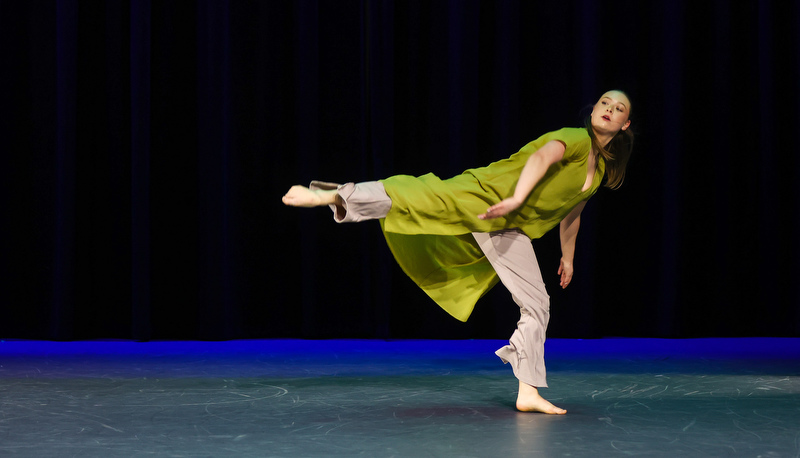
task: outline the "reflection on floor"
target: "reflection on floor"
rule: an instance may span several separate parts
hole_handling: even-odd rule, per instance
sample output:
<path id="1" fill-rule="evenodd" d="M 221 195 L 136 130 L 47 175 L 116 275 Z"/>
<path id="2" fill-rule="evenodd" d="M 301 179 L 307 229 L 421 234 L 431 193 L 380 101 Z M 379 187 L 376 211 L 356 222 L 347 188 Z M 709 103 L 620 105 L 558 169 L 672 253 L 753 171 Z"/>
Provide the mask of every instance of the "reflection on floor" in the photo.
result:
<path id="1" fill-rule="evenodd" d="M 550 388 L 542 391 L 549 400 L 570 411 L 565 417 L 515 412 L 516 379 L 492 352 L 505 342 L 483 340 L 475 341 L 271 340 L 216 342 L 138 342 L 102 341 L 74 342 L 2 341 L 0 347 L 0 456 L 238 456 L 315 457 L 349 456 L 468 457 L 559 456 L 800 456 L 800 339 L 715 339 L 671 340 L 641 339 L 553 340 L 546 344 Z"/>

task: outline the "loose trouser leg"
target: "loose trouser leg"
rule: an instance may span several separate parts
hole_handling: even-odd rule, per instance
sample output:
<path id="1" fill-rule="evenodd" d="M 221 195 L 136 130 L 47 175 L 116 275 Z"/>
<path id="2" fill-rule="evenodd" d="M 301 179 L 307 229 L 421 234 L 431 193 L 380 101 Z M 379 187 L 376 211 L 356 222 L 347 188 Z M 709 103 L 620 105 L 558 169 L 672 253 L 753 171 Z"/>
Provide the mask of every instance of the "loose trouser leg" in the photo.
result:
<path id="1" fill-rule="evenodd" d="M 356 222 L 384 218 L 391 208 L 392 202 L 381 182 L 347 183 L 343 185 L 318 181 L 312 181 L 308 189 L 313 190 L 332 190 L 336 189 L 343 202 L 342 206 L 331 204 L 335 222 Z"/>
<path id="2" fill-rule="evenodd" d="M 549 321 L 549 300 L 534 251 L 530 239 L 520 230 L 506 230 L 489 233 L 477 233 L 473 234 L 504 285 L 511 293 L 514 300 L 520 308 L 521 316 L 516 329 L 509 340 L 509 344 L 495 352 L 504 362 L 511 364 L 515 376 L 521 381 L 535 387 L 547 387 L 544 359 L 544 346 L 546 329 Z"/>

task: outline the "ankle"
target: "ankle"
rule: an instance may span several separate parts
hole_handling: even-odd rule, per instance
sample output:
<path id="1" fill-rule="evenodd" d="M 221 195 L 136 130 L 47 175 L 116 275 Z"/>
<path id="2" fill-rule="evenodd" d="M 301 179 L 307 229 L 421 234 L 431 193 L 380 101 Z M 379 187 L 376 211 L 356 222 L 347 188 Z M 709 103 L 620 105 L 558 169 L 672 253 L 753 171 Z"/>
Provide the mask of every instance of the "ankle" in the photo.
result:
<path id="1" fill-rule="evenodd" d="M 534 386 L 528 384 L 521 381 L 519 381 L 519 392 L 523 394 L 539 394 L 538 389 Z"/>
<path id="2" fill-rule="evenodd" d="M 342 201 L 341 197 L 339 196 L 338 191 L 334 189 L 335 190 L 315 190 L 314 193 L 318 196 L 319 200 L 319 206 L 334 205 L 340 206 Z"/>

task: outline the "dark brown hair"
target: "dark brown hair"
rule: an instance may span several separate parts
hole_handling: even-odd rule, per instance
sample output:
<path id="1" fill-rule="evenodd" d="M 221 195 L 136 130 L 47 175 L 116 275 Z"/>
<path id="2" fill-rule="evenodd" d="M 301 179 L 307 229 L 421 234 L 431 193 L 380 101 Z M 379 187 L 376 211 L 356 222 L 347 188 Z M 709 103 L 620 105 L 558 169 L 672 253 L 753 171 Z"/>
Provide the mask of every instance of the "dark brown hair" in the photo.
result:
<path id="1" fill-rule="evenodd" d="M 592 150 L 602 156 L 606 164 L 606 181 L 605 186 L 611 189 L 618 189 L 622 184 L 624 180 L 627 166 L 632 151 L 634 140 L 634 134 L 630 127 L 625 130 L 620 130 L 606 146 L 601 145 L 596 138 L 591 123 L 591 116 L 586 119 L 585 125 L 592 141 Z M 629 115 L 628 119 L 630 120 L 632 116 L 632 111 L 630 107 L 628 109 Z"/>

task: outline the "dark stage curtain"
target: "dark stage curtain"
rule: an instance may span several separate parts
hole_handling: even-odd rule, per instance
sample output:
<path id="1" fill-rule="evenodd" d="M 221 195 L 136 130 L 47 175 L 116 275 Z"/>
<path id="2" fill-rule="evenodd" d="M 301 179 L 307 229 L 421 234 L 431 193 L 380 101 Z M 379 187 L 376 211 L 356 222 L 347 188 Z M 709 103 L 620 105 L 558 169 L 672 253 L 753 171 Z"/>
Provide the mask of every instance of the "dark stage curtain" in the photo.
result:
<path id="1" fill-rule="evenodd" d="M 207 0 L 9 1 L 0 1 L 0 41 L 2 60 L 0 299 L 0 337 L 55 339 L 116 338 L 133 339 L 336 338 L 505 338 L 514 328 L 519 312 L 502 285 L 484 297 L 466 325 L 451 319 L 410 282 L 394 263 L 376 223 L 336 226 L 326 210 L 291 209 L 279 201 L 290 185 L 316 179 L 343 182 L 431 172 L 445 178 L 508 156 L 549 129 L 581 125 L 588 109 L 606 89 L 622 88 L 631 94 L 637 143 L 624 186 L 619 191 L 601 190 L 587 205 L 578 242 L 575 281 L 566 292 L 558 289 L 558 239 L 555 231 L 534 243 L 552 299 L 550 337 L 647 336 L 800 336 L 800 161 L 794 147 L 800 127 L 800 34 L 798 1 L 595 1 L 353 0 L 241 1 Z"/>

